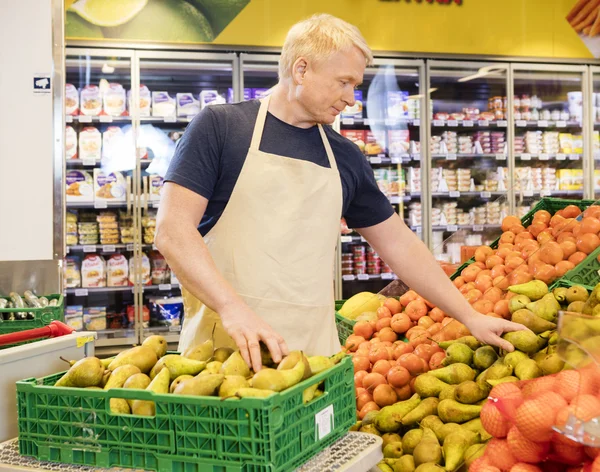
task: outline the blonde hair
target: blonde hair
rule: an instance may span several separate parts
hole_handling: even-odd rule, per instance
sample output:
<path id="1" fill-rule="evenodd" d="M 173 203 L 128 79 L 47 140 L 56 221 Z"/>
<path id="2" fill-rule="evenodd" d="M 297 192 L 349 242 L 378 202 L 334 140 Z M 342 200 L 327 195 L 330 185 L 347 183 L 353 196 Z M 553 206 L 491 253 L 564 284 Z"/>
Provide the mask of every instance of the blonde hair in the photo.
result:
<path id="1" fill-rule="evenodd" d="M 363 53 L 367 66 L 372 63 L 373 55 L 371 50 L 357 27 L 343 20 L 328 14 L 317 14 L 295 24 L 289 31 L 284 43 L 279 63 L 279 80 L 291 78 L 294 62 L 300 57 L 304 57 L 318 61 L 325 60 L 332 55 L 340 51 L 356 47 Z"/>

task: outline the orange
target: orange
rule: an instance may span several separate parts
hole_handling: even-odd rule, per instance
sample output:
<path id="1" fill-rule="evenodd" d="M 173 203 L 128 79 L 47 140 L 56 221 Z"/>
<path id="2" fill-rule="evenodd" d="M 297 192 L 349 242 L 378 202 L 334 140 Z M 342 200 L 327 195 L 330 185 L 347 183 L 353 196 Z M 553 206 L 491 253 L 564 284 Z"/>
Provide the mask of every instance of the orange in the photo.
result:
<path id="1" fill-rule="evenodd" d="M 558 411 L 568 404 L 559 394 L 552 392 L 546 392 L 525 401 L 516 411 L 515 424 L 524 437 L 534 442 L 541 443 L 549 441 L 552 437 L 553 429 Z"/>
<path id="2" fill-rule="evenodd" d="M 501 227 L 503 232 L 508 232 L 511 227 L 516 226 L 520 226 L 521 224 L 521 220 L 515 216 L 508 216 L 503 219 Z"/>
<path id="3" fill-rule="evenodd" d="M 407 307 L 408 303 L 416 299 L 417 299 L 418 295 L 414 290 L 409 290 L 401 296 L 400 295 L 399 300 L 402 306 Z"/>
<path id="4" fill-rule="evenodd" d="M 600 244 L 600 239 L 597 234 L 589 233 L 585 233 L 578 236 L 576 245 L 578 250 L 579 251 L 583 252 L 588 255 L 596 249 Z"/>
<path id="5" fill-rule="evenodd" d="M 569 271 L 575 267 L 575 266 L 576 265 L 571 262 L 567 261 L 560 261 L 559 263 L 555 265 L 555 266 L 557 277 L 561 277 L 563 276 Z"/>
<path id="6" fill-rule="evenodd" d="M 565 240 L 567 241 L 559 242 L 560 246 L 563 251 L 563 257 L 564 259 L 568 259 L 571 255 L 577 252 L 577 247 L 575 242 L 570 240 Z"/>
<path id="7" fill-rule="evenodd" d="M 505 265 L 507 270 L 511 271 L 515 269 L 521 265 L 525 263 L 525 260 L 519 256 L 515 256 L 508 259 L 506 260 Z"/>
<path id="8" fill-rule="evenodd" d="M 551 219 L 551 215 L 548 211 L 544 210 L 539 210 L 541 211 L 536 212 L 534 216 L 534 222 L 536 221 L 540 221 L 549 224 L 549 223 Z"/>
<path id="9" fill-rule="evenodd" d="M 528 439 L 520 432 L 516 426 L 511 426 L 507 434 L 507 440 L 509 448 L 515 458 L 519 461 L 530 463 L 538 463 L 545 460 L 550 448 L 549 442 L 537 443 Z"/>
<path id="10" fill-rule="evenodd" d="M 414 300 L 407 305 L 404 311 L 409 317 L 413 321 L 418 321 L 421 317 L 426 315 L 428 310 L 426 305 L 423 301 L 419 300 Z"/>
<path id="11" fill-rule="evenodd" d="M 494 287 L 498 287 L 502 290 L 507 290 L 510 285 L 508 277 L 504 276 L 498 276 L 500 277 L 496 277 L 493 281 Z"/>
<path id="12" fill-rule="evenodd" d="M 600 206 L 596 205 L 591 205 L 591 206 L 587 208 L 584 212 L 584 217 L 591 217 L 600 218 Z"/>
<path id="13" fill-rule="evenodd" d="M 535 239 L 531 233 L 527 232 L 523 232 L 516 235 L 515 239 L 515 243 L 517 243 Z"/>
<path id="14" fill-rule="evenodd" d="M 486 432 L 487 432 L 496 438 L 502 438 L 506 437 L 510 429 L 510 424 L 498 409 L 493 401 L 487 401 L 483 406 L 481 410 L 480 417 L 483 426 Z"/>
<path id="15" fill-rule="evenodd" d="M 522 284 L 531 281 L 534 277 L 527 271 L 523 271 L 515 270 L 509 274 L 508 278 L 509 286 Z"/>
<path id="16" fill-rule="evenodd" d="M 501 300 L 503 295 L 503 291 L 497 287 L 492 287 L 485 291 L 482 299 L 489 300 L 495 304 L 496 303 Z"/>
<path id="17" fill-rule="evenodd" d="M 513 232 L 509 231 L 505 231 L 500 238 L 500 243 L 514 243 L 516 235 Z"/>
<path id="18" fill-rule="evenodd" d="M 566 219 L 557 212 L 550 220 L 549 226 L 552 228 L 556 227 L 559 223 L 564 221 Z"/>
<path id="19" fill-rule="evenodd" d="M 488 246 L 480 246 L 480 247 L 476 249 L 475 254 L 474 256 L 476 261 L 481 262 L 485 262 L 486 259 L 494 253 L 494 250 Z"/>
<path id="20" fill-rule="evenodd" d="M 387 308 L 390 312 L 390 316 L 394 315 L 398 313 L 402 310 L 402 307 L 401 302 L 393 298 L 387 298 L 384 302 L 383 306 Z"/>
<path id="21" fill-rule="evenodd" d="M 436 307 L 430 311 L 429 316 L 434 322 L 438 323 L 442 321 L 446 315 L 445 314 L 440 308 Z"/>
<path id="22" fill-rule="evenodd" d="M 549 284 L 557 278 L 557 273 L 555 267 L 552 265 L 546 264 L 542 264 L 534 267 L 534 277 L 536 280 L 540 280 L 548 284 Z"/>
<path id="23" fill-rule="evenodd" d="M 557 264 L 564 259 L 564 253 L 561 247 L 557 242 L 553 241 L 549 241 L 541 246 L 540 251 L 540 260 L 545 263 L 553 265 Z"/>
<path id="24" fill-rule="evenodd" d="M 550 229 L 548 229 L 541 232 L 540 232 L 536 239 L 541 244 L 554 240 L 554 238 L 552 234 Z"/>
<path id="25" fill-rule="evenodd" d="M 509 228 L 509 231 L 515 233 L 513 234 L 517 235 L 527 230 L 520 224 L 517 225 L 514 225 Z"/>
<path id="26" fill-rule="evenodd" d="M 597 234 L 600 230 L 600 222 L 597 218 L 593 217 L 584 217 L 581 222 L 580 234 L 590 233 Z"/>
<path id="27" fill-rule="evenodd" d="M 466 300 L 471 304 L 475 302 L 480 299 L 482 295 L 483 295 L 481 291 L 476 289 L 475 289 L 468 291 L 465 296 Z"/>
<path id="28" fill-rule="evenodd" d="M 512 247 L 514 248 L 503 247 L 505 248 L 500 249 L 497 251 L 495 256 L 503 259 L 504 259 L 515 250 L 514 249 L 515 246 Z M 490 256 L 490 257 L 494 257 L 494 256 Z"/>
<path id="29" fill-rule="evenodd" d="M 472 264 L 468 266 L 461 272 L 462 276 L 467 283 L 475 281 L 478 271 L 479 273 L 482 269 L 477 266 L 476 265 Z"/>
<path id="30" fill-rule="evenodd" d="M 494 266 L 491 270 L 491 274 L 492 279 L 496 279 L 496 277 L 503 276 L 507 275 L 506 274 L 505 266 L 502 264 L 501 264 Z"/>
<path id="31" fill-rule="evenodd" d="M 571 262 L 576 265 L 577 265 L 583 261 L 587 256 L 587 254 L 583 252 L 579 251 L 570 256 L 567 260 Z"/>
<path id="32" fill-rule="evenodd" d="M 494 307 L 494 302 L 491 301 L 486 299 L 479 299 L 472 304 L 474 310 L 482 314 L 484 314 L 488 313 L 492 311 Z"/>
<path id="33" fill-rule="evenodd" d="M 484 276 L 482 277 L 478 277 L 475 282 L 476 289 L 480 291 L 482 293 L 484 293 L 489 289 L 493 287 L 493 280 L 491 276 Z"/>
<path id="34" fill-rule="evenodd" d="M 563 209 L 563 215 L 567 218 L 575 218 L 581 214 L 581 212 L 580 208 L 575 205 L 569 205 Z"/>
<path id="35" fill-rule="evenodd" d="M 486 268 L 491 269 L 498 265 L 500 265 L 504 263 L 504 259 L 498 255 L 491 255 L 493 256 L 489 256 L 486 260 Z"/>
<path id="36" fill-rule="evenodd" d="M 576 237 L 575 239 L 574 233 L 567 231 L 562 233 L 561 233 L 556 239 L 559 244 L 560 244 L 565 241 L 569 241 L 576 242 Z"/>
<path id="37" fill-rule="evenodd" d="M 547 229 L 547 225 L 545 223 L 541 222 L 536 222 L 534 221 L 528 228 L 529 232 L 535 237 L 537 237 L 540 232 L 546 229 Z"/>
<path id="38" fill-rule="evenodd" d="M 513 455 L 509 448 L 508 443 L 505 439 L 492 438 L 488 443 L 486 448 L 485 455 L 489 460 L 491 465 L 496 467 L 502 471 L 508 471 L 518 462 Z"/>
<path id="39" fill-rule="evenodd" d="M 509 306 L 509 301 L 507 300 L 499 300 L 494 306 L 494 307 L 493 311 L 497 314 L 501 316 L 506 319 L 509 319 L 511 314 L 510 315 Z"/>

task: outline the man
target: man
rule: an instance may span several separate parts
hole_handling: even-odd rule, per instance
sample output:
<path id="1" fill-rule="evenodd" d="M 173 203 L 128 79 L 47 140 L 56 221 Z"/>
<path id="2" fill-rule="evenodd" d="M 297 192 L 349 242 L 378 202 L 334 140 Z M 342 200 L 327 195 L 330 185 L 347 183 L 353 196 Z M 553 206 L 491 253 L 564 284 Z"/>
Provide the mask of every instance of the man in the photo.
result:
<path id="1" fill-rule="evenodd" d="M 354 105 L 354 90 L 362 82 L 365 68 L 372 60 L 372 53 L 357 28 L 330 15 L 317 15 L 294 26 L 287 35 L 280 61 L 279 82 L 266 100 L 207 107 L 192 122 L 180 142 L 166 178 L 157 223 L 156 244 L 181 281 L 185 307 L 185 318 L 179 346 L 180 352 L 209 338 L 215 327 L 215 344 L 239 349 L 246 362 L 257 371 L 261 366 L 260 341 L 265 343 L 276 363 L 291 349 L 301 349 L 311 355 L 331 355 L 339 350 L 334 316 L 332 279 L 335 248 L 342 215 L 370 244 L 404 282 L 465 325 L 480 340 L 512 351 L 512 346 L 500 338 L 501 333 L 525 328 L 504 320 L 484 316 L 474 311 L 446 276 L 424 244 L 409 230 L 377 187 L 369 164 L 356 146 L 328 127 L 345 107 Z"/>

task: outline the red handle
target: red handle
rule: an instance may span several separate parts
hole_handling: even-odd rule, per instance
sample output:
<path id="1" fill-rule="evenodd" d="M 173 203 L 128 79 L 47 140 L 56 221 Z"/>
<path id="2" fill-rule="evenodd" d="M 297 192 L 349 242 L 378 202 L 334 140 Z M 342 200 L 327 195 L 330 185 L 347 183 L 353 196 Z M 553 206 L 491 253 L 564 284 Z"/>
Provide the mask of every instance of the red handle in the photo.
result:
<path id="1" fill-rule="evenodd" d="M 41 338 L 50 338 L 62 336 L 74 332 L 75 330 L 62 322 L 55 320 L 50 323 L 50 325 L 44 327 L 12 333 L 0 335 L 0 346 L 9 345 Z"/>

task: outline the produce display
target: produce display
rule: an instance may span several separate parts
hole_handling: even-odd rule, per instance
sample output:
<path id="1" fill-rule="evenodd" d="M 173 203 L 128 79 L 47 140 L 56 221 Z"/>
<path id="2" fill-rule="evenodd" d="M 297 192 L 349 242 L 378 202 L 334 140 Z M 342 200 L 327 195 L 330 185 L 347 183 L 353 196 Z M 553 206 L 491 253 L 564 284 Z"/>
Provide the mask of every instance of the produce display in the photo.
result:
<path id="1" fill-rule="evenodd" d="M 39 297 L 31 290 L 27 290 L 22 295 L 16 292 L 11 292 L 8 297 L 5 298 L 0 295 L 0 309 L 16 309 L 21 308 L 25 309 L 30 308 L 42 308 L 50 306 L 58 306 L 59 299 L 54 298 L 49 300 L 47 297 L 43 296 Z M 23 320 L 30 320 L 35 319 L 35 315 L 31 311 L 15 312 L 11 311 L 0 313 L 0 320 L 8 321 Z"/>

